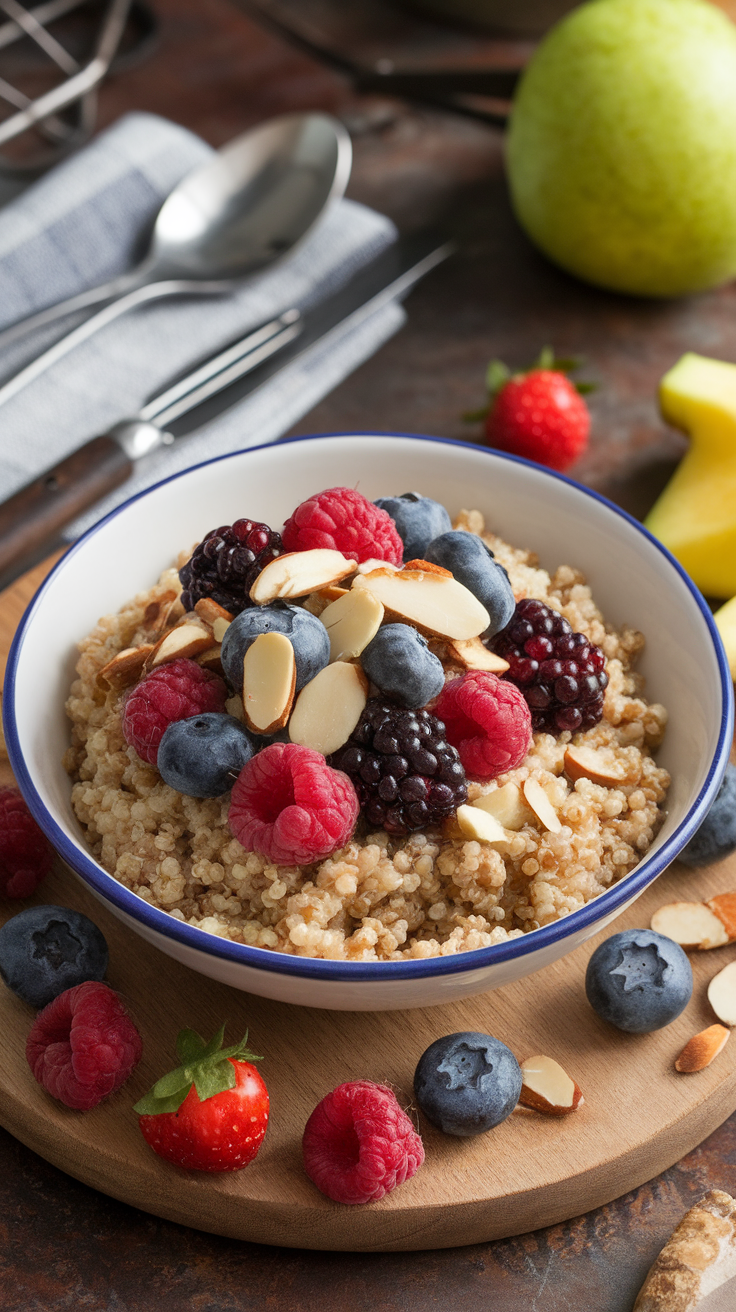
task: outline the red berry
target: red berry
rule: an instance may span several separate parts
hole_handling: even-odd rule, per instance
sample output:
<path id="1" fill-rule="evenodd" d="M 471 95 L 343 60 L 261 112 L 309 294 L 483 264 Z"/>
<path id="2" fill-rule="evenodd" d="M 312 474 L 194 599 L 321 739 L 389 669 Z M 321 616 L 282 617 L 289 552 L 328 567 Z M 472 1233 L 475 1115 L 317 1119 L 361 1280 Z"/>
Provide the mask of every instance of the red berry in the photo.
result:
<path id="1" fill-rule="evenodd" d="M 269 1115 L 269 1098 L 265 1083 L 251 1062 L 257 1059 L 247 1048 L 247 1034 L 241 1043 L 222 1050 L 224 1027 L 207 1046 L 193 1030 L 181 1031 L 177 1041 L 177 1053 L 183 1065 L 166 1076 L 135 1106 L 142 1135 L 157 1154 L 180 1167 L 209 1172 L 237 1171 L 255 1159 L 265 1134 Z"/>
<path id="2" fill-rule="evenodd" d="M 359 812 L 358 798 L 353 784 L 346 774 L 328 766 L 322 753 L 291 743 L 271 745 L 263 749 L 244 766 L 232 790 L 228 825 L 245 850 L 258 852 L 279 865 L 303 865 L 322 859 L 346 843 L 352 834 Z"/>
<path id="3" fill-rule="evenodd" d="M 434 714 L 445 723 L 447 740 L 457 748 L 462 763 L 468 774 L 480 779 L 490 779 L 515 768 L 523 761 L 531 744 L 531 713 L 523 695 L 514 685 L 488 672 L 471 670 L 460 678 L 448 682 L 433 708 Z"/>
<path id="4" fill-rule="evenodd" d="M 403 543 L 390 516 L 357 491 L 342 486 L 320 492 L 299 505 L 285 525 L 282 534 L 284 550 L 289 552 L 320 548 L 334 549 L 359 563 L 369 559 L 381 559 L 400 566 L 403 558 Z"/>
<path id="5" fill-rule="evenodd" d="M 321 1192 L 334 1201 L 349 1204 L 361 1204 L 380 1199 L 415 1174 L 424 1161 L 424 1151 L 421 1137 L 389 1088 L 367 1080 L 343 1083 L 325 1097 L 313 1111 L 305 1127 L 302 1146 L 306 1173 Z"/>
<path id="6" fill-rule="evenodd" d="M 161 739 L 167 727 L 172 722 L 193 717 L 205 712 L 223 712 L 228 693 L 224 682 L 216 675 L 201 667 L 191 660 L 182 658 L 163 665 L 150 673 L 132 689 L 125 701 L 122 724 L 124 738 L 143 760 L 155 765 Z"/>
<path id="7" fill-rule="evenodd" d="M 66 990 L 60 994 L 39 1013 L 27 1039 L 26 1056 L 34 1076 L 50 1095 L 70 1108 L 88 1110 L 121 1087 L 140 1060 L 142 1047 L 140 1035 L 116 993 L 103 983 L 89 981 Z"/>
<path id="8" fill-rule="evenodd" d="M 0 788 L 0 894 L 14 898 L 25 898 L 32 894 L 51 869 L 54 855 L 52 847 L 32 816 L 23 797 L 16 788 Z"/>
<path id="9" fill-rule="evenodd" d="M 511 377 L 496 394 L 485 422 L 485 434 L 490 445 L 557 470 L 565 470 L 579 458 L 587 447 L 590 424 L 590 414 L 585 402 L 567 377 L 557 370 L 535 369 L 528 373 Z"/>

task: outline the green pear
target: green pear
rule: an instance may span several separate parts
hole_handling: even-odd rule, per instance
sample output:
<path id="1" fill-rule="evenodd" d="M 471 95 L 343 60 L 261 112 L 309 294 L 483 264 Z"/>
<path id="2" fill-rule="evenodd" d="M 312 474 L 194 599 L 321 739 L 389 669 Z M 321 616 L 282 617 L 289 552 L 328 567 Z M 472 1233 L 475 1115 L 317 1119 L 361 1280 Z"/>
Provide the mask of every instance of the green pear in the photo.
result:
<path id="1" fill-rule="evenodd" d="M 590 0 L 561 21 L 540 44 L 523 76 L 514 105 L 508 138 L 507 165 L 515 214 L 533 241 L 555 262 L 588 281 L 614 290 L 648 296 L 675 296 L 714 287 L 736 276 L 736 26 L 707 0 Z"/>

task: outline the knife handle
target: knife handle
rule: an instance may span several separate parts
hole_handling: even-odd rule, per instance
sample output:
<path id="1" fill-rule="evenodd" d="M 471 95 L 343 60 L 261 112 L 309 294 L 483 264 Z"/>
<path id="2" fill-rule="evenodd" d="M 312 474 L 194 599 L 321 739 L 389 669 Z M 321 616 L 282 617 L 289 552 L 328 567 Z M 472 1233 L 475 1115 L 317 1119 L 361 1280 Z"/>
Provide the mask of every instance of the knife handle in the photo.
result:
<path id="1" fill-rule="evenodd" d="M 115 436 L 105 435 L 92 439 L 56 465 L 46 471 L 0 505 L 0 577 L 23 561 L 32 560 L 44 546 L 50 549 L 61 528 L 83 511 L 127 479 L 133 471 L 133 460 Z"/>

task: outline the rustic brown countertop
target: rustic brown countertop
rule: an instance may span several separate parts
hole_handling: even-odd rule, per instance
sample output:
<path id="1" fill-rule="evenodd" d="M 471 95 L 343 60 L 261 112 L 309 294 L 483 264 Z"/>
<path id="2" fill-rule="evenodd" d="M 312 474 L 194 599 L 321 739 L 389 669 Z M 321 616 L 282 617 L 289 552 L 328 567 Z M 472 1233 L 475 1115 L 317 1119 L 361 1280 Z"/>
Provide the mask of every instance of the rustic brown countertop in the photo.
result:
<path id="1" fill-rule="evenodd" d="M 501 134 L 474 123 L 372 97 L 357 97 L 344 79 L 257 26 L 225 0 L 155 0 L 162 23 L 160 48 L 148 62 L 108 83 L 101 97 L 105 123 L 134 107 L 172 116 L 218 145 L 260 118 L 292 108 L 325 108 L 344 116 L 354 134 L 356 160 L 350 194 L 389 212 L 405 230 L 440 220 L 460 240 L 460 253 L 424 283 L 408 301 L 409 322 L 398 336 L 304 419 L 295 431 L 404 430 L 473 439 L 460 413 L 483 402 L 483 368 L 493 354 L 519 365 L 531 360 L 544 344 L 587 357 L 587 375 L 600 384 L 591 401 L 595 425 L 590 452 L 574 473 L 639 515 L 644 513 L 684 447 L 681 438 L 666 429 L 656 413 L 655 388 L 660 375 L 687 349 L 736 360 L 736 286 L 674 303 L 639 302 L 590 290 L 552 268 L 530 248 L 511 217 L 501 172 Z M 477 1312 L 629 1312 L 646 1270 L 684 1211 L 709 1187 L 736 1193 L 736 1116 L 697 1150 L 656 1180 L 598 1211 L 546 1231 L 466 1249 L 399 1255 L 333 1254 L 262 1248 L 191 1231 L 121 1205 L 68 1178 L 0 1130 L 0 1309 L 4 1312 L 149 1312 L 238 1312 L 257 1308 L 283 1312 L 425 1312 L 431 1308 Z"/>

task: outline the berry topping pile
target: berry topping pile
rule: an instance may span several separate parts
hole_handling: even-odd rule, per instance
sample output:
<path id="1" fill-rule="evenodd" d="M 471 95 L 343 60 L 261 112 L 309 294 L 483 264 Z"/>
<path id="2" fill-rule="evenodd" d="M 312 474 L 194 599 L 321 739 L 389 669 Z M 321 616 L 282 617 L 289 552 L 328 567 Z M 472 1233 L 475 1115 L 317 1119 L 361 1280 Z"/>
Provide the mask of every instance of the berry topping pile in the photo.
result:
<path id="1" fill-rule="evenodd" d="M 125 740 L 143 760 L 155 766 L 162 737 L 171 723 L 209 712 L 224 712 L 227 689 L 220 678 L 188 659 L 179 659 L 166 664 L 154 670 L 135 686 L 125 700 L 122 724 Z"/>
<path id="2" fill-rule="evenodd" d="M 33 1075 L 50 1095 L 70 1108 L 87 1111 L 122 1086 L 140 1059 L 142 1052 L 140 1036 L 117 994 L 104 983 L 86 982 L 62 992 L 39 1013 L 27 1039 L 26 1056 Z"/>
<path id="3" fill-rule="evenodd" d="M 294 744 L 279 744 L 264 747 L 242 770 L 233 788 L 229 817 L 230 828 L 246 850 L 257 850 L 279 865 L 303 865 L 321 859 L 345 844 L 352 834 L 358 815 L 358 802 L 353 785 L 344 773 L 330 767 L 319 752 Z"/>
<path id="4" fill-rule="evenodd" d="M 465 773 L 454 747 L 447 742 L 443 723 L 425 710 L 404 710 L 387 702 L 371 699 L 346 745 L 330 759 L 353 780 L 366 818 L 371 825 L 382 827 L 391 835 L 403 835 L 437 823 L 454 812 L 468 798 Z"/>
<path id="5" fill-rule="evenodd" d="M 285 524 L 282 536 L 285 550 L 291 552 L 322 548 L 334 549 L 358 563 L 371 559 L 383 560 L 399 566 L 403 558 L 403 542 L 392 519 L 386 512 L 353 489 L 338 487 L 323 491 L 300 504 Z"/>
<path id="6" fill-rule="evenodd" d="M 591 728 L 602 719 L 604 692 L 608 682 L 603 651 L 580 633 L 574 632 L 566 619 L 539 600 L 525 599 L 518 603 L 513 619 L 489 644 L 494 652 L 510 662 L 506 678 L 523 692 L 532 714 L 532 727 L 535 732 L 546 732 L 555 736 L 566 730 L 573 733 Z"/>
<path id="7" fill-rule="evenodd" d="M 488 672 L 472 670 L 460 678 L 449 682 L 435 705 L 436 713 L 445 724 L 448 741 L 456 748 L 465 770 L 480 779 L 491 779 L 520 765 L 531 746 L 531 716 L 523 695 L 511 684 Z"/>
<path id="8" fill-rule="evenodd" d="M 16 788 L 0 788 L 0 894 L 12 898 L 24 898 L 30 896 L 50 871 L 53 863 L 53 849 L 31 814 L 23 797 Z"/>
<path id="9" fill-rule="evenodd" d="M 179 577 L 183 587 L 182 600 L 186 610 L 193 610 L 198 600 L 210 598 L 234 615 L 250 605 L 249 592 L 258 575 L 265 566 L 282 552 L 282 537 L 265 524 L 246 519 L 239 519 L 230 526 L 222 526 L 209 532 L 180 571 Z"/>
<path id="10" fill-rule="evenodd" d="M 414 1175 L 424 1161 L 424 1148 L 419 1134 L 389 1088 L 368 1080 L 361 1080 L 342 1084 L 325 1097 L 313 1111 L 305 1127 L 302 1145 L 304 1166 L 307 1174 L 320 1191 L 334 1201 L 346 1204 L 365 1204 L 382 1198 Z"/>

